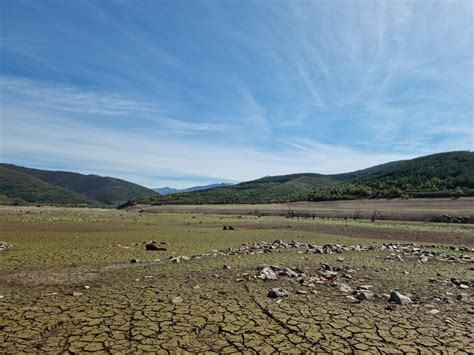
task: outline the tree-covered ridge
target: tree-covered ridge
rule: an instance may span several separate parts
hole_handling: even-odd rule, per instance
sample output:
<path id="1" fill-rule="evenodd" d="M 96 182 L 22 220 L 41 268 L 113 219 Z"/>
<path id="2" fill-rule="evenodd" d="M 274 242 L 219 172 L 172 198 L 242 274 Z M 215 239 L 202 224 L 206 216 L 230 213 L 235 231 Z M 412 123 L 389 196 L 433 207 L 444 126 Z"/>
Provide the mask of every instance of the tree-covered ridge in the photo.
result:
<path id="1" fill-rule="evenodd" d="M 327 176 L 319 174 L 293 174 L 290 175 L 267 177 L 234 185 L 221 187 L 198 191 L 178 193 L 164 196 L 151 196 L 134 200 L 132 203 L 145 204 L 221 204 L 244 203 L 278 203 L 290 201 L 296 201 L 313 189 L 319 187 L 328 186 L 337 183 Z"/>
<path id="2" fill-rule="evenodd" d="M 27 204 L 32 203 L 39 204 L 62 205 L 76 206 L 79 205 L 93 205 L 97 203 L 80 194 L 46 182 L 35 177 L 10 169 L 0 166 L 0 203 L 9 204 Z"/>
<path id="3" fill-rule="evenodd" d="M 277 203 L 307 200 L 328 200 L 372 198 L 419 197 L 441 197 L 474 196 L 474 152 L 450 152 L 431 155 L 410 160 L 392 162 L 349 173 L 328 175 L 316 174 L 296 174 L 266 177 L 259 179 L 230 186 L 222 187 L 201 191 L 182 193 L 165 196 L 153 196 L 130 201 L 131 204 L 211 204 L 254 203 Z"/>
<path id="4" fill-rule="evenodd" d="M 445 197 L 474 196 L 474 152 L 452 152 L 432 155 L 405 161 L 394 162 L 362 171 L 348 174 L 354 176 L 351 181 L 334 186 L 315 190 L 308 194 L 307 199 L 315 201 L 322 200 L 354 199 L 363 198 L 425 197 Z"/>
<path id="5" fill-rule="evenodd" d="M 0 164 L 4 168 L 22 173 L 36 178 L 48 183 L 77 193 L 82 195 L 88 199 L 108 205 L 118 205 L 131 199 L 153 195 L 158 195 L 152 190 L 136 184 L 116 178 L 108 177 L 104 177 L 96 175 L 86 175 L 77 173 L 61 171 L 53 171 L 27 168 L 9 164 Z"/>
<path id="6" fill-rule="evenodd" d="M 64 205 L 87 204 L 117 206 L 131 199 L 158 194 L 154 191 L 145 187 L 126 181 L 114 178 L 95 175 L 87 175 L 63 171 L 53 171 L 27 168 L 10 164 L 0 164 L 0 195 L 0 202 L 7 203 L 30 203 Z"/>

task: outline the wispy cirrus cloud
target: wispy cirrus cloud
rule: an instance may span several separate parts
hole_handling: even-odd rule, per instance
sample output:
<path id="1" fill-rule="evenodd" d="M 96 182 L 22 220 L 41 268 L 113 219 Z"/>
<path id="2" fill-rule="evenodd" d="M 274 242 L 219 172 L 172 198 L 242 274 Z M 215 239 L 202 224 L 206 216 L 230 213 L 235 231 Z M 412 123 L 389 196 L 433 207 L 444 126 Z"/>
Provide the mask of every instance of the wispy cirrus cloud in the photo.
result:
<path id="1" fill-rule="evenodd" d="M 211 125 L 194 123 L 189 124 L 174 120 L 163 119 L 164 129 L 157 129 L 146 132 L 123 131 L 120 127 L 100 127 L 92 122 L 79 119 L 75 116 L 66 116 L 52 105 L 49 110 L 38 110 L 30 95 L 32 91 L 28 89 L 25 94 L 31 99 L 20 111 L 15 105 L 5 104 L 2 109 L 2 160 L 27 164 L 27 157 L 35 156 L 38 162 L 35 166 L 48 168 L 69 169 L 76 171 L 109 175 L 125 178 L 151 187 L 156 186 L 158 178 L 162 185 L 175 181 L 174 185 L 183 187 L 204 182 L 227 181 L 235 182 L 257 178 L 269 174 L 284 174 L 298 171 L 340 172 L 340 166 L 350 169 L 362 168 L 369 162 L 384 162 L 391 159 L 405 157 L 400 155 L 380 155 L 376 157 L 359 153 L 355 161 L 352 150 L 301 140 L 293 143 L 281 142 L 288 147 L 277 152 L 271 152 L 250 146 L 243 146 L 230 140 L 223 141 L 208 139 L 202 140 L 199 135 L 193 138 L 183 137 L 180 133 L 187 130 L 207 133 L 225 130 L 225 127 L 215 127 Z M 70 90 L 58 90 L 56 100 L 63 102 L 71 97 Z M 82 110 L 82 104 L 80 103 L 71 110 L 76 114 Z M 88 97 L 90 93 L 81 95 L 75 90 L 73 97 Z M 98 93 L 93 93 L 98 102 L 103 102 Z M 84 108 L 83 114 L 90 115 L 90 108 Z M 10 89 L 24 86 L 10 85 Z M 52 93 L 47 87 L 42 92 Z M 300 153 L 304 144 L 305 155 Z M 75 100 L 71 100 L 70 105 L 74 104 Z M 15 95 L 20 95 L 21 89 Z"/>
<path id="2" fill-rule="evenodd" d="M 32 165 L 64 166 L 99 173 L 108 171 L 151 186 L 161 185 L 164 178 L 186 177 L 201 184 L 206 180 L 244 180 L 265 175 L 303 171 L 338 172 L 361 168 L 388 161 L 448 150 L 473 150 L 474 80 L 473 61 L 474 21 L 471 1 L 403 1 L 383 2 L 349 1 L 201 2 L 165 5 L 159 2 L 122 2 L 118 4 L 91 1 L 86 3 L 57 2 L 53 5 L 6 0 L 5 29 L 0 40 L 3 68 L 0 79 L 2 140 L 2 159 Z"/>

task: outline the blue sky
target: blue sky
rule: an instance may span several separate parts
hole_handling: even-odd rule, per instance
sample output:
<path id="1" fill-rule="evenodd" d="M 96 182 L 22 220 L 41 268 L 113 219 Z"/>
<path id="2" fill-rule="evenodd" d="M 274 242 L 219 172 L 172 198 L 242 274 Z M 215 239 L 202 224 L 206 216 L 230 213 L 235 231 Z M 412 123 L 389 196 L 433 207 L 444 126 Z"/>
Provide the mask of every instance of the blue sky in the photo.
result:
<path id="1" fill-rule="evenodd" d="M 1 4 L 0 149 L 1 161 L 32 167 L 67 170 L 119 177 L 151 187 L 166 186 L 181 187 L 225 181 L 236 182 L 272 175 L 300 172 L 336 173 L 350 171 L 393 160 L 409 158 L 442 151 L 473 150 L 474 90 L 474 3 L 470 1 L 282 1 L 276 0 L 178 1 L 44 1 L 2 0 Z"/>

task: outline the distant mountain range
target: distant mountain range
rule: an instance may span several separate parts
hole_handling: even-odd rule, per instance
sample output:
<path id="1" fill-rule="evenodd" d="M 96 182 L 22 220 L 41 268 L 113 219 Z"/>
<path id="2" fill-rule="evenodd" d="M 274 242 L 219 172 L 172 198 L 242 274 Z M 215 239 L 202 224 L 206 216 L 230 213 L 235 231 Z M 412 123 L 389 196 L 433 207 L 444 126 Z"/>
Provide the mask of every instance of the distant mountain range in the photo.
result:
<path id="1" fill-rule="evenodd" d="M 135 199 L 128 204 L 220 204 L 243 203 L 277 203 L 307 200 L 313 201 L 370 198 L 425 197 L 445 197 L 474 196 L 474 153 L 465 151 L 434 154 L 414 159 L 392 162 L 353 172 L 328 175 L 305 173 L 277 176 L 272 176 L 228 186 L 212 188 L 204 190 L 180 193 L 163 196 L 152 196 Z"/>
<path id="2" fill-rule="evenodd" d="M 215 183 L 217 184 L 212 184 L 201 186 L 196 186 L 184 189 L 177 189 L 169 187 L 155 188 L 153 190 L 163 196 L 177 193 L 188 192 L 204 190 L 214 188 L 228 186 L 233 185 L 229 183 Z"/>
<path id="3" fill-rule="evenodd" d="M 32 203 L 41 204 L 64 205 L 109 205 L 116 206 L 132 199 L 148 196 L 158 195 L 155 191 L 133 183 L 119 179 L 94 175 L 87 175 L 70 172 L 33 169 L 18 166 L 11 164 L 0 164 L 0 203 L 19 204 Z"/>

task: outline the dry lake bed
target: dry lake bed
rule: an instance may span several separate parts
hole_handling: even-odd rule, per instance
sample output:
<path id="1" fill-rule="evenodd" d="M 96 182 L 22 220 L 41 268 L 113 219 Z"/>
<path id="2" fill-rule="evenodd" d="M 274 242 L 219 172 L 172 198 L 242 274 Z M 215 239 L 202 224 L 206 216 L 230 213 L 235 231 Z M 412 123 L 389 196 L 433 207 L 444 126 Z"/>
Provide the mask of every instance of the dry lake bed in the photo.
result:
<path id="1" fill-rule="evenodd" d="M 156 352 L 234 352 L 267 353 L 275 352 L 356 353 L 474 353 L 474 224 L 457 224 L 308 218 L 287 218 L 279 216 L 227 215 L 180 213 L 142 213 L 135 211 L 22 207 L 0 207 L 0 353 L 75 353 L 90 352 L 113 353 Z"/>

